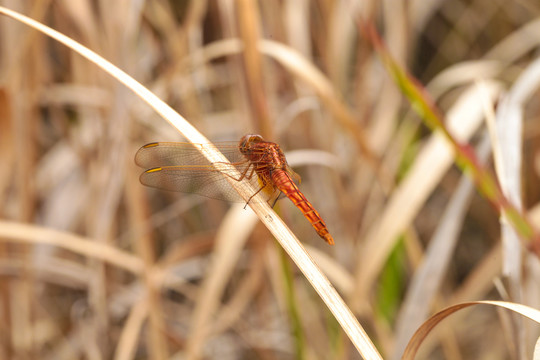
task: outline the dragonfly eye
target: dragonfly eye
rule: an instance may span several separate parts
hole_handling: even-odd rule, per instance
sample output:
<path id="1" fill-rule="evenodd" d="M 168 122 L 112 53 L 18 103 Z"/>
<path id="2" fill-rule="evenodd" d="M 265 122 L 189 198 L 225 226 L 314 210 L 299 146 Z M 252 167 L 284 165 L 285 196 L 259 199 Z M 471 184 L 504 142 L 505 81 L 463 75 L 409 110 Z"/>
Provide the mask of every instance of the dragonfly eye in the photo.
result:
<path id="1" fill-rule="evenodd" d="M 264 141 L 261 135 L 255 135 L 249 134 L 242 137 L 239 144 L 239 148 L 241 153 L 245 154 L 250 151 L 251 145 L 251 144 L 255 143 L 262 142 Z"/>

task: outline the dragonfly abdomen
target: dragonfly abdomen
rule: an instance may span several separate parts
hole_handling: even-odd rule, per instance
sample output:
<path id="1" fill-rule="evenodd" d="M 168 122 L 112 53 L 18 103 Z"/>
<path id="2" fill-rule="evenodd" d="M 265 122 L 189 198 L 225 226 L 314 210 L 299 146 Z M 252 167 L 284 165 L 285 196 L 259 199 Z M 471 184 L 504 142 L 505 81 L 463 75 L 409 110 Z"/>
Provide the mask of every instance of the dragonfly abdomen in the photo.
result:
<path id="1" fill-rule="evenodd" d="M 290 199 L 293 203 L 299 209 L 312 225 L 317 232 L 319 236 L 332 246 L 334 241 L 327 228 L 325 223 L 319 214 L 299 189 L 288 174 L 283 169 L 277 169 L 271 172 L 272 179 L 276 187 Z"/>

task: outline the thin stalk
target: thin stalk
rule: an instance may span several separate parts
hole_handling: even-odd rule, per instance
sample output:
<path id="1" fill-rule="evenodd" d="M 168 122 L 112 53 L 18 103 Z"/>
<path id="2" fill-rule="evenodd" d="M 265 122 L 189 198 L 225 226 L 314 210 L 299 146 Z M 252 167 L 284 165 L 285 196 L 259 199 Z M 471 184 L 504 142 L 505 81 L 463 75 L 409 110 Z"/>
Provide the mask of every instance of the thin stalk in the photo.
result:
<path id="1" fill-rule="evenodd" d="M 493 174 L 481 165 L 474 150 L 470 145 L 461 143 L 450 133 L 443 120 L 443 116 L 438 109 L 423 86 L 410 74 L 397 63 L 390 53 L 372 24 L 363 24 L 360 28 L 364 34 L 374 47 L 388 72 L 393 78 L 396 84 L 409 101 L 414 109 L 420 116 L 424 122 L 431 130 L 440 132 L 454 150 L 456 164 L 461 170 L 472 178 L 478 191 L 490 202 L 504 219 L 513 227 L 523 240 L 528 248 L 540 257 L 540 238 L 525 215 L 520 211 L 506 198 Z"/>

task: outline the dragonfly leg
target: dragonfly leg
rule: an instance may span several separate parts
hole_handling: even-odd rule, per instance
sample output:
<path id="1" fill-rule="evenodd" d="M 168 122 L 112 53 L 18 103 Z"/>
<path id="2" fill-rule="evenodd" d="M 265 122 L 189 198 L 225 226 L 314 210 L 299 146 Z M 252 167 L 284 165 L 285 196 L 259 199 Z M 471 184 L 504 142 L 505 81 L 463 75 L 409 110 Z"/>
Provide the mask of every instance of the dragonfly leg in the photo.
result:
<path id="1" fill-rule="evenodd" d="M 280 198 L 282 194 L 283 193 L 280 193 L 273 202 L 271 206 L 272 209 Z"/>
<path id="2" fill-rule="evenodd" d="M 245 176 L 249 181 L 252 178 L 256 171 L 256 167 L 252 165 L 251 166 L 247 168 L 246 169 L 242 175 L 240 180 L 244 178 Z M 251 172 L 247 176 L 248 169 L 251 167 Z"/>
<path id="3" fill-rule="evenodd" d="M 241 175 L 237 180 L 235 177 L 235 180 L 240 181 L 246 178 L 250 179 L 254 170 L 254 167 L 250 164 L 244 169 L 240 175 Z M 247 174 L 250 169 L 251 168 L 252 168 L 251 173 L 252 174 L 248 175 Z"/>
<path id="4" fill-rule="evenodd" d="M 236 178 L 236 177 L 226 173 L 222 173 L 225 175 L 235 180 L 236 181 L 240 181 L 246 178 L 249 180 L 250 180 L 255 172 L 256 169 L 255 168 L 253 165 L 249 165 L 240 173 L 240 177 Z M 249 175 L 248 176 L 248 171 L 250 171 Z M 251 172 L 250 170 L 251 167 Z"/>
<path id="5" fill-rule="evenodd" d="M 261 187 L 249 198 L 245 205 L 244 209 L 245 209 L 253 197 L 254 197 L 266 187 L 266 185 L 267 185 L 265 180 L 261 178 L 261 182 L 263 183 Z"/>

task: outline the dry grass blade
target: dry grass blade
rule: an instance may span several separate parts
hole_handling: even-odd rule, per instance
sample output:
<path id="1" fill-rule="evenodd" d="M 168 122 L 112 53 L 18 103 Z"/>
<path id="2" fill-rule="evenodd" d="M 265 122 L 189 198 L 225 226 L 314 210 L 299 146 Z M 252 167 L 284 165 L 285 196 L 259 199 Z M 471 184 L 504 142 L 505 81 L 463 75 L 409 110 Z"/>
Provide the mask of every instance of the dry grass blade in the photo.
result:
<path id="1" fill-rule="evenodd" d="M 463 178 L 451 201 L 446 208 L 440 224 L 434 236 L 426 253 L 424 261 L 414 277 L 398 318 L 396 336 L 396 348 L 394 358 L 398 358 L 404 349 L 411 335 L 420 324 L 422 319 L 426 318 L 429 308 L 447 270 L 449 261 L 453 253 L 466 211 L 473 189 L 473 185 L 469 179 Z"/>
<path id="2" fill-rule="evenodd" d="M 423 261 L 413 278 L 399 314 L 397 322 L 395 358 L 400 357 L 410 337 L 427 316 L 430 307 L 443 281 L 443 276 L 447 273 L 450 261 L 453 255 L 465 217 L 474 189 L 472 182 L 467 177 L 463 176 L 455 192 L 447 206 L 436 231 L 431 240 Z M 478 148 L 478 154 L 484 164 L 491 151 L 489 137 L 485 136 Z"/>
<path id="3" fill-rule="evenodd" d="M 379 359 L 380 357 L 375 347 L 354 316 L 341 298 L 307 253 L 294 235 L 264 201 L 254 201 L 249 204 L 260 219 L 269 229 L 303 273 L 334 315 L 359 352 L 367 359 Z M 32 27 L 62 43 L 91 61 L 133 91 L 168 121 L 190 141 L 196 143 L 208 143 L 209 141 L 181 116 L 151 92 L 125 73 L 95 53 L 62 34 L 11 10 L 0 7 L 0 12 Z M 218 169 L 227 168 L 227 159 L 220 153 L 208 147 L 201 150 L 211 163 L 216 163 Z M 231 180 L 231 185 L 240 192 L 244 199 L 249 199 L 251 194 L 246 190 L 251 186 L 246 182 L 245 187 L 239 187 L 236 181 Z"/>
<path id="4" fill-rule="evenodd" d="M 132 308 L 124 327 L 115 353 L 114 360 L 126 360 L 133 359 L 136 352 L 137 343 L 145 321 L 148 315 L 148 302 L 145 300 L 141 300 Z"/>
<path id="5" fill-rule="evenodd" d="M 286 153 L 288 163 L 293 167 L 300 165 L 307 165 L 311 164 L 316 165 L 326 166 L 335 170 L 340 170 L 340 158 L 332 154 L 324 151 L 316 150 L 302 150 L 290 151 Z"/>
<path id="6" fill-rule="evenodd" d="M 98 243 L 82 237 L 73 234 L 32 225 L 28 225 L 14 222 L 4 221 L 0 221 L 0 238 L 3 241 L 12 241 L 20 243 L 49 245 L 63 248 L 84 256 L 101 260 L 136 274 L 142 273 L 143 265 L 141 260 L 134 256 L 109 245 Z"/>
<path id="7" fill-rule="evenodd" d="M 245 213 L 244 204 L 237 204 L 231 208 L 223 221 L 217 235 L 216 242 L 216 247 L 212 261 L 211 267 L 198 295 L 200 300 L 197 305 L 194 311 L 191 328 L 191 335 L 187 347 L 187 353 L 188 359 L 198 359 L 202 354 L 202 348 L 205 338 L 210 334 L 213 327 L 209 326 L 212 315 L 216 312 L 225 287 L 236 264 L 243 248 L 256 223 L 257 219 L 252 212 Z"/>
<path id="8" fill-rule="evenodd" d="M 421 115 L 423 120 L 428 127 L 444 136 L 455 154 L 457 165 L 472 176 L 479 191 L 500 211 L 528 245 L 531 251 L 540 253 L 540 242 L 535 230 L 522 212 L 513 205 L 505 196 L 489 171 L 477 165 L 478 159 L 470 147 L 462 144 L 463 140 L 458 136 L 454 136 L 452 127 L 444 125 L 443 117 L 431 98 L 422 86 L 401 66 L 395 60 L 386 47 L 372 23 L 366 23 L 360 22 L 360 27 L 379 54 L 384 65 L 404 94 L 414 106 L 415 110 Z"/>
<path id="9" fill-rule="evenodd" d="M 299 79 L 307 83 L 311 87 L 334 114 L 337 120 L 347 129 L 357 142 L 360 149 L 371 161 L 375 161 L 374 156 L 369 148 L 364 130 L 358 125 L 354 116 L 344 104 L 329 80 L 325 75 L 297 51 L 287 46 L 271 40 L 260 40 L 258 43 L 258 50 L 262 53 L 274 59 L 284 66 L 294 75 Z M 227 39 L 218 41 L 206 46 L 202 51 L 202 55 L 196 54 L 191 58 L 206 62 L 222 56 L 238 53 L 242 51 L 242 43 L 237 39 Z M 195 63 L 192 65 L 199 65 Z"/>
<path id="10" fill-rule="evenodd" d="M 348 296 L 352 293 L 354 286 L 354 278 L 345 267 L 327 254 L 314 247 L 307 247 L 309 254 L 314 258 L 317 263 L 340 292 Z"/>
<path id="11" fill-rule="evenodd" d="M 414 332 L 433 313 L 460 302 L 502 299 L 540 309 L 540 232 L 540 151 L 539 92 L 540 1 L 530 0 L 511 2 L 483 0 L 287 1 L 94 1 L 6 0 L 0 3 L 0 224 L 0 359 L 150 359 L 186 358 L 195 359 L 397 358 Z M 532 358 L 540 327 L 516 314 L 483 305 L 471 311 L 456 311 L 424 339 L 416 358 L 481 359 Z M 260 187 L 252 175 L 250 185 L 235 180 L 240 137 L 257 133 L 280 146 L 293 170 L 302 177 L 298 187 L 320 215 L 336 242 L 331 248 L 317 237 L 318 222 L 285 198 L 275 204 L 279 217 L 262 200 L 241 203 Z M 142 176 L 134 156 L 143 143 L 184 141 L 165 151 L 167 164 L 151 160 L 150 175 Z M 198 195 L 211 195 L 203 183 L 216 179 L 208 188 L 228 192 L 241 206 Z M 488 125 L 495 162 L 481 160 Z M 230 144 L 219 148 L 234 164 L 227 164 L 207 139 Z M 165 180 L 170 192 L 145 186 L 151 179 Z M 207 175 L 211 163 L 232 176 Z M 188 165 L 197 158 L 206 165 L 197 172 Z M 369 325 L 365 333 L 356 318 Z M 186 177 L 168 177 L 185 170 Z"/>
<path id="12" fill-rule="evenodd" d="M 426 87 L 430 94 L 436 99 L 446 92 L 453 88 L 471 83 L 480 79 L 489 79 L 494 77 L 503 70 L 503 66 L 499 61 L 493 60 L 478 60 L 480 61 L 475 61 L 460 63 L 452 66 L 439 73 Z"/>
<path id="13" fill-rule="evenodd" d="M 386 259 L 398 238 L 398 235 L 406 229 L 440 179 L 452 164 L 454 154 L 452 149 L 439 133 L 435 133 L 421 151 L 407 176 L 394 192 L 385 210 L 378 223 L 374 224 L 367 236 L 366 244 L 360 251 L 358 256 L 363 258 L 357 270 L 357 278 L 356 299 L 365 299 Z M 471 137 L 481 123 L 483 111 L 480 100 L 484 93 L 479 91 L 477 87 L 471 87 L 469 91 L 463 94 L 448 114 L 448 126 L 456 137 L 463 141 Z M 494 99 L 500 90 L 497 83 L 489 83 L 489 98 Z"/>
<path id="14" fill-rule="evenodd" d="M 248 93 L 253 109 L 253 117 L 257 123 L 256 129 L 266 138 L 273 138 L 272 128 L 268 111 L 267 97 L 263 86 L 264 82 L 262 77 L 263 69 L 261 53 L 257 50 L 257 44 L 259 40 L 259 31 L 258 24 L 260 23 L 258 6 L 257 1 L 251 0 L 241 0 L 236 2 L 240 34 L 244 48 L 242 53 L 245 65 L 246 81 L 248 89 Z"/>
<path id="15" fill-rule="evenodd" d="M 536 60 L 523 72 L 512 88 L 502 100 L 497 110 L 497 120 L 495 124 L 488 122 L 491 126 L 494 148 L 495 162 L 501 188 L 507 197 L 518 209 L 522 209 L 521 169 L 522 165 L 522 137 L 524 104 L 540 86 L 540 60 Z M 512 277 L 518 282 L 520 278 L 521 252 L 518 235 L 508 224 L 506 218 L 502 223 L 507 260 L 505 262 L 506 273 L 513 273 Z"/>
<path id="16" fill-rule="evenodd" d="M 524 305 L 500 301 L 473 301 L 454 305 L 440 311 L 428 319 L 416 332 L 413 336 L 404 352 L 402 359 L 405 360 L 413 359 L 424 340 L 434 327 L 447 317 L 461 310 L 477 305 L 486 305 L 498 307 L 510 310 L 518 314 L 528 318 L 540 324 L 540 311 L 538 310 Z"/>
<path id="17" fill-rule="evenodd" d="M 524 25 L 509 35 L 486 54 L 486 58 L 491 59 L 496 59 L 508 62 L 514 62 L 532 49 L 538 46 L 539 40 L 537 35 L 540 30 L 540 19 L 534 19 L 534 20 Z"/>
<path id="18" fill-rule="evenodd" d="M 310 84 L 315 92 L 316 92 L 335 115 L 337 119 L 350 133 L 355 139 L 363 154 L 371 161 L 371 165 L 374 165 L 375 158 L 370 149 L 364 130 L 358 124 L 354 116 L 344 104 L 329 80 L 314 66 L 303 57 L 300 53 L 289 47 L 274 41 L 263 40 L 259 42 L 259 50 L 278 61 L 296 76 Z"/>
<path id="19" fill-rule="evenodd" d="M 495 162 L 498 178 L 502 190 L 506 197 L 518 210 L 522 211 L 523 207 L 522 198 L 522 163 L 524 107 L 526 102 L 540 86 L 540 60 L 536 60 L 529 65 L 517 80 L 510 91 L 504 96 L 497 110 L 497 119 L 495 124 L 489 121 L 493 142 Z M 511 279 L 509 291 L 512 300 L 522 302 L 522 296 L 522 246 L 517 231 L 511 226 L 508 218 L 504 214 L 501 218 L 501 229 L 504 252 L 503 273 Z M 524 356 L 525 343 L 524 332 L 520 321 L 512 333 L 516 336 L 516 345 Z"/>
<path id="20" fill-rule="evenodd" d="M 290 230 L 283 226 L 277 226 L 273 223 L 276 221 L 273 217 L 268 216 L 264 207 L 250 205 L 260 219 L 264 218 L 264 223 L 269 229 L 305 276 L 336 318 L 344 331 L 351 340 L 361 355 L 366 359 L 382 359 L 377 350 L 351 311 L 303 247 Z M 266 203 L 261 205 L 268 207 Z"/>

